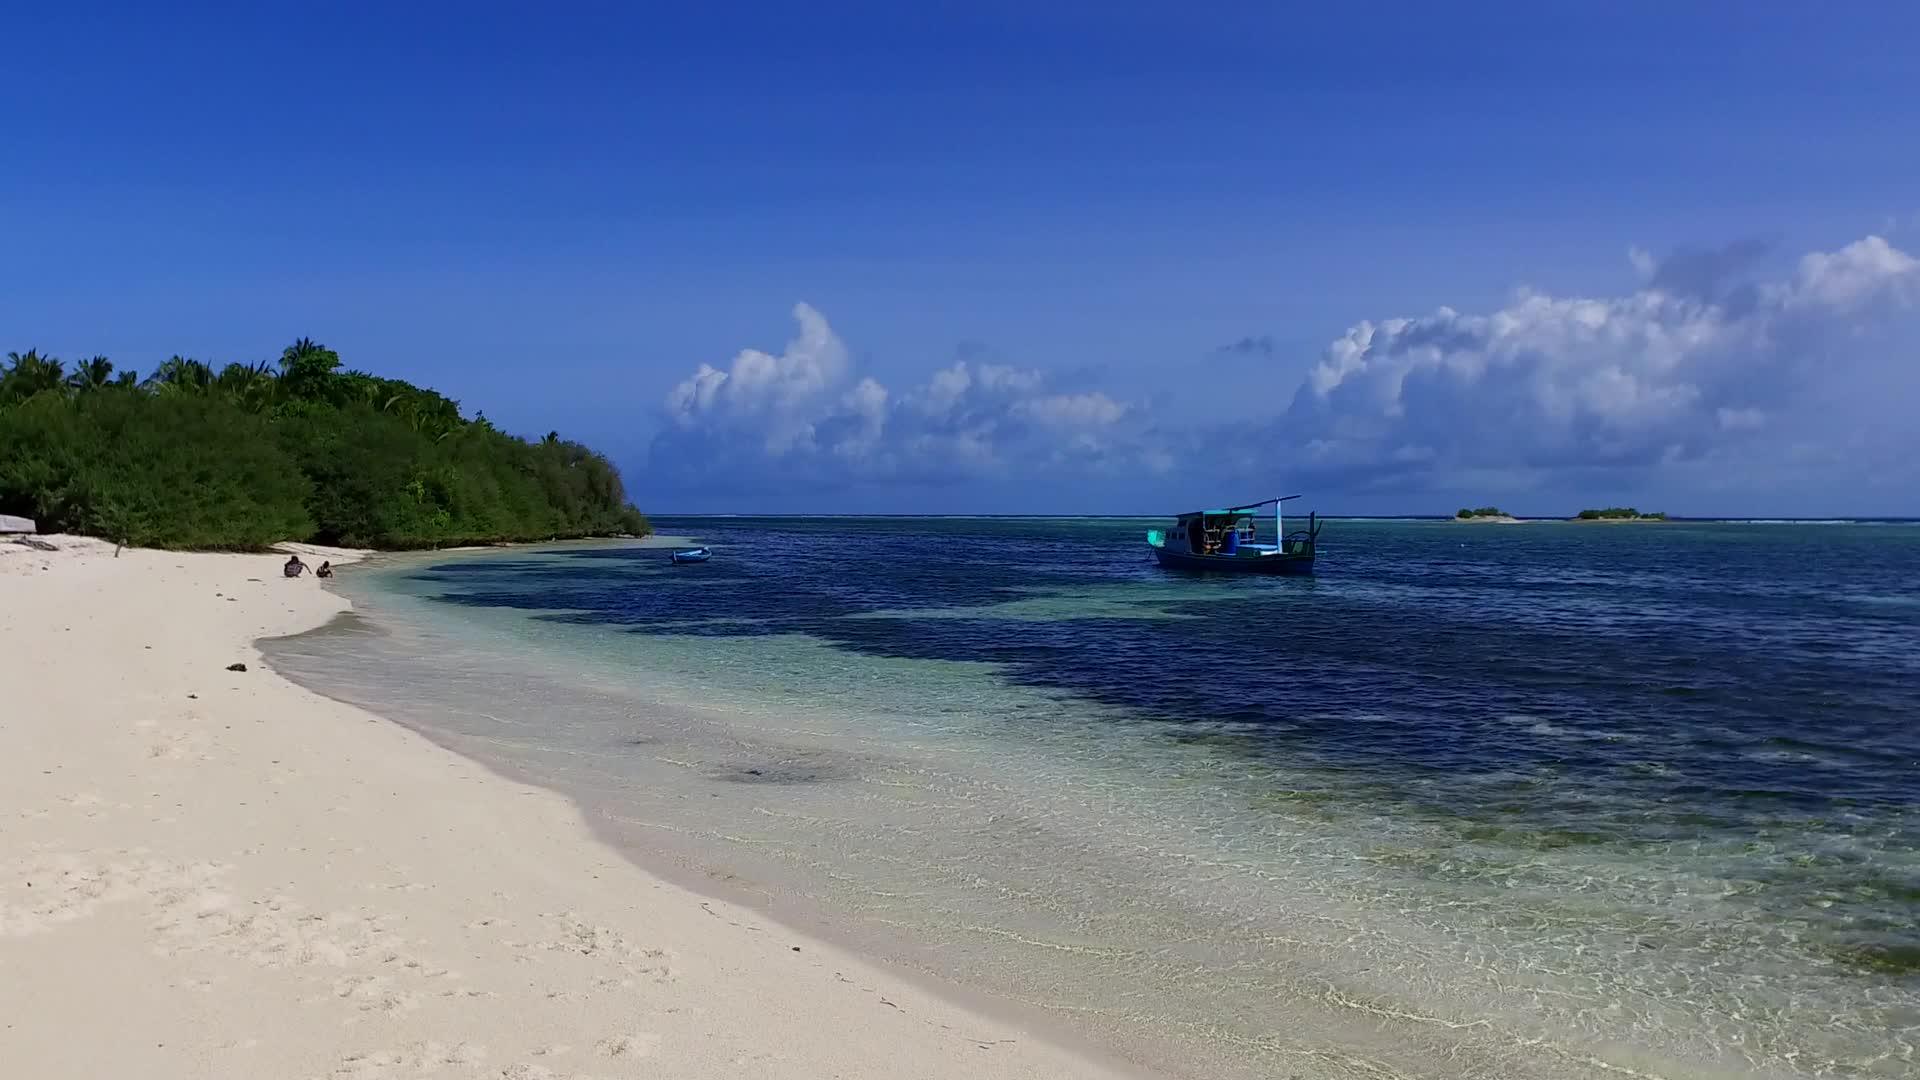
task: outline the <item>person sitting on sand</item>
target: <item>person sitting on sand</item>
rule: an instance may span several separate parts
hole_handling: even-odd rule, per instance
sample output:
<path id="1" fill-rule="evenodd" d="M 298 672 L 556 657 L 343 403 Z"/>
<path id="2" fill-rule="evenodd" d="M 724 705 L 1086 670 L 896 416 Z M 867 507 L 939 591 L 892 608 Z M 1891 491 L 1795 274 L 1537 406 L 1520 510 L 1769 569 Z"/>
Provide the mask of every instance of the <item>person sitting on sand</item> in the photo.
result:
<path id="1" fill-rule="evenodd" d="M 296 578 L 309 569 L 297 555 L 292 555 L 283 567 L 283 575 L 288 578 Z"/>
<path id="2" fill-rule="evenodd" d="M 331 568 L 330 561 L 323 561 L 315 572 L 317 578 L 330 578 L 334 575 Z"/>

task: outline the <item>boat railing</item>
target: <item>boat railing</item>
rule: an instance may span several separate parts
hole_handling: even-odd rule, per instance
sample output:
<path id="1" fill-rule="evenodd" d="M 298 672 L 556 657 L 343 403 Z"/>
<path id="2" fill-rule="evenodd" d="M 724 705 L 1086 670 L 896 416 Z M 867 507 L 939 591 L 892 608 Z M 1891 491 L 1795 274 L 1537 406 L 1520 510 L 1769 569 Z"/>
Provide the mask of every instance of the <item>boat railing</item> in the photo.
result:
<path id="1" fill-rule="evenodd" d="M 1308 528 L 1288 533 L 1282 541 L 1281 546 L 1284 552 L 1291 555 L 1313 555 L 1317 544 L 1317 537 L 1322 525 L 1315 514 L 1308 514 Z"/>

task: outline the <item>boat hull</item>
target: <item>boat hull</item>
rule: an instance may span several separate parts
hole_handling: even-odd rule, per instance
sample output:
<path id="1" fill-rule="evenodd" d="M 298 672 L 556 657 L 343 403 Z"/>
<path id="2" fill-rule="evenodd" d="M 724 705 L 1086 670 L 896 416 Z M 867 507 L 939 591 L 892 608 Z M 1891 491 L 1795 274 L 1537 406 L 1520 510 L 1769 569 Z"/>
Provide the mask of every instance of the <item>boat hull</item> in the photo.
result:
<path id="1" fill-rule="evenodd" d="M 1198 555 L 1168 550 L 1162 547 L 1152 547 L 1153 554 L 1162 568 L 1193 572 L 1269 575 L 1310 575 L 1313 571 L 1313 556 L 1279 553 L 1260 555 Z"/>

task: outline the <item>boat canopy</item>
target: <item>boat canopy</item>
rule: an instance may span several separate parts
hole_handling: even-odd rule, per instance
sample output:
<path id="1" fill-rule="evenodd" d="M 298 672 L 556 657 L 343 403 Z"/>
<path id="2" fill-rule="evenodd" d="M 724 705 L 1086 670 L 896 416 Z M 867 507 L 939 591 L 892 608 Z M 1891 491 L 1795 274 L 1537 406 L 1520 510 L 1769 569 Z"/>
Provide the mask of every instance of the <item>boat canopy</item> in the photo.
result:
<path id="1" fill-rule="evenodd" d="M 1251 517 L 1254 511 L 1266 506 L 1302 497 L 1297 494 L 1266 499 L 1255 503 L 1220 509 L 1210 509 L 1187 512 L 1179 514 L 1176 520 L 1182 524 L 1196 518 L 1212 518 L 1229 517 L 1237 519 Z"/>

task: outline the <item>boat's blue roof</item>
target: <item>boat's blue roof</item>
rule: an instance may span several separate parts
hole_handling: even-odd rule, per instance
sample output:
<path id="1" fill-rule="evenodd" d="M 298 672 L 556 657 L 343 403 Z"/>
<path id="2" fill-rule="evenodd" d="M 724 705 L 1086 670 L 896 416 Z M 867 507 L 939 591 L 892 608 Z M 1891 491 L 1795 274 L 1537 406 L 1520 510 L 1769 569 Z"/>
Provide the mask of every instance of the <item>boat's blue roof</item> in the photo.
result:
<path id="1" fill-rule="evenodd" d="M 1250 517 L 1255 516 L 1254 512 L 1264 507 L 1299 498 L 1299 494 L 1266 499 L 1256 503 L 1220 509 L 1212 509 L 1184 512 L 1177 515 L 1177 520 L 1183 521 L 1196 517 Z"/>
<path id="2" fill-rule="evenodd" d="M 1253 517 L 1253 512 L 1248 510 L 1211 509 L 1181 513 L 1177 516 L 1177 520 L 1187 520 L 1194 517 L 1225 517 L 1230 516 L 1238 518 Z"/>

